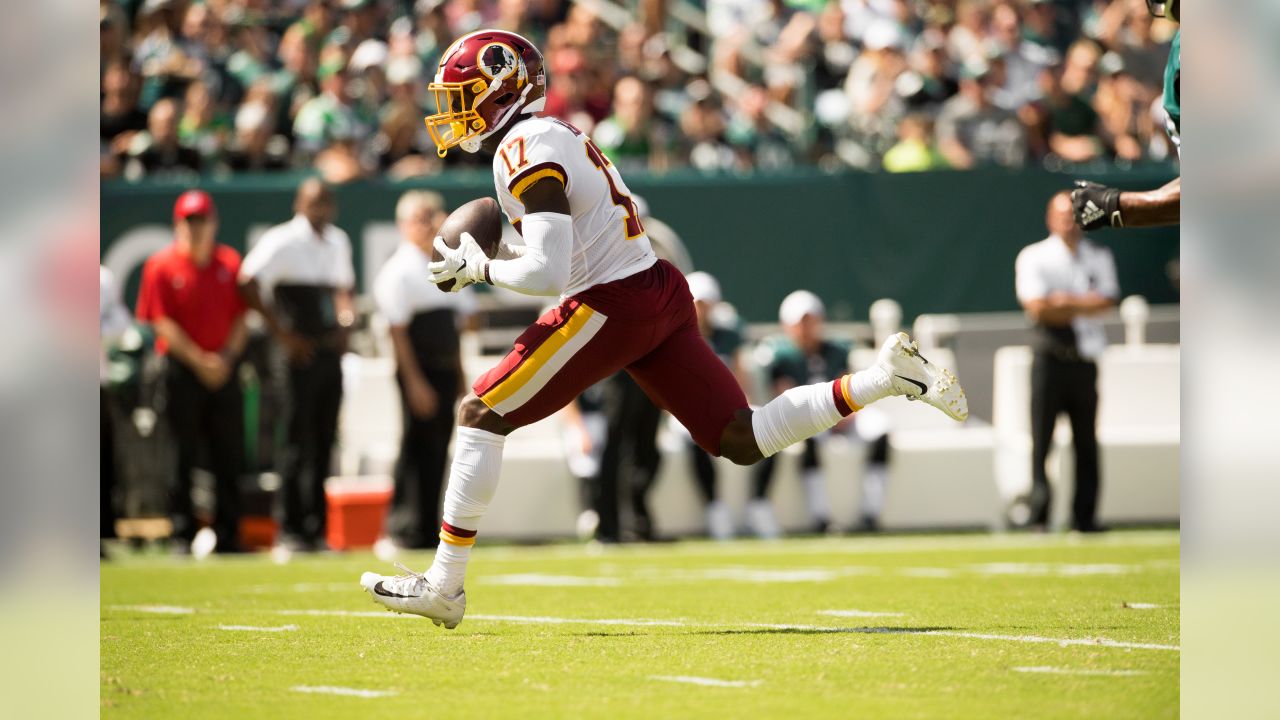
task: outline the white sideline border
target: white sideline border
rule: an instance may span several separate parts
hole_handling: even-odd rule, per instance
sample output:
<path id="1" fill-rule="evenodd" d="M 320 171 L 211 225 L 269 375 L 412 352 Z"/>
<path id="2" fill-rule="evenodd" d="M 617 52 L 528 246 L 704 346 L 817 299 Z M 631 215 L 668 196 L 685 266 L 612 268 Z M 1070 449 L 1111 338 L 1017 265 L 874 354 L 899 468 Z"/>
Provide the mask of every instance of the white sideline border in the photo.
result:
<path id="1" fill-rule="evenodd" d="M 1119 677 L 1149 675 L 1148 671 L 1119 669 L 1117 670 L 1077 668 L 1066 668 L 1046 666 L 1015 666 L 1010 669 L 1015 672 L 1033 674 L 1046 674 L 1088 676 L 1110 676 Z"/>
<path id="2" fill-rule="evenodd" d="M 300 685 L 290 688 L 293 692 L 316 694 L 328 694 L 364 698 L 378 698 L 396 696 L 398 692 L 387 690 L 374 690 L 333 686 L 304 686 Z"/>
<path id="3" fill-rule="evenodd" d="M 648 678 L 659 681 L 690 684 L 709 687 L 732 688 L 752 688 L 760 685 L 763 681 L 759 680 L 740 681 L 736 680 L 724 680 L 694 676 L 673 676 L 655 675 Z"/>
<path id="4" fill-rule="evenodd" d="M 532 616 L 475 614 L 466 616 L 469 620 L 529 624 L 570 624 L 620 626 L 642 626 L 730 629 L 741 628 L 754 628 L 790 631 L 832 633 L 918 635 L 1040 644 L 1055 644 L 1061 647 L 1078 646 L 1181 652 L 1180 645 L 1121 641 L 1104 638 L 1054 638 L 1030 635 L 1011 635 L 945 630 L 914 630 L 910 628 L 870 627 L 837 627 L 806 624 L 766 623 L 715 623 L 693 622 L 677 619 L 629 619 L 625 618 L 603 619 Z M 297 610 L 279 610 L 277 614 L 288 615 L 397 618 L 404 619 L 417 617 L 386 611 L 366 611 L 301 609 Z"/>
<path id="5" fill-rule="evenodd" d="M 217 629 L 225 631 L 233 631 L 256 632 L 278 633 L 295 631 L 300 628 L 296 625 L 291 624 L 280 626 L 267 627 L 261 626 L 235 625 L 227 625 L 223 624 L 217 626 Z"/>
<path id="6" fill-rule="evenodd" d="M 119 611 L 148 613 L 155 614 L 186 615 L 195 614 L 194 608 L 178 606 L 162 605 L 144 605 L 112 605 L 106 606 L 106 609 Z"/>

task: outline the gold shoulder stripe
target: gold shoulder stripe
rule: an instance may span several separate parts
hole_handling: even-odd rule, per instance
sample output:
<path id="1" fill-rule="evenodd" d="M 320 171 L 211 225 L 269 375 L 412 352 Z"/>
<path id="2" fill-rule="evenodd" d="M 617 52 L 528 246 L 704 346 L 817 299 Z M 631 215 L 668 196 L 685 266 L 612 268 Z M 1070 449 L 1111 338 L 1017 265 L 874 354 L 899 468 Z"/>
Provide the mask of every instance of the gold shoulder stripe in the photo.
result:
<path id="1" fill-rule="evenodd" d="M 563 186 L 567 184 L 565 176 L 558 168 L 550 167 L 543 167 L 518 179 L 511 187 L 511 193 L 519 201 L 523 193 L 536 182 L 544 178 L 550 177 L 558 179 Z"/>

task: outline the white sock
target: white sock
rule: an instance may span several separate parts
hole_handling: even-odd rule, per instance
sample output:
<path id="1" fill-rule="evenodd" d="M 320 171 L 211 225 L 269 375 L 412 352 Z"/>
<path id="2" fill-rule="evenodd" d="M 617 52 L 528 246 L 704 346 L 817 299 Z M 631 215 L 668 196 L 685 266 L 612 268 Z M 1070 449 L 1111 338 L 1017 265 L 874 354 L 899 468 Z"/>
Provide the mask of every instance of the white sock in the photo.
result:
<path id="1" fill-rule="evenodd" d="M 878 365 L 874 365 L 867 369 L 848 376 L 848 387 L 850 397 L 859 408 L 865 407 L 878 400 L 893 394 L 892 385 L 892 379 L 886 370 Z"/>
<path id="2" fill-rule="evenodd" d="M 499 479 L 505 436 L 467 427 L 459 427 L 450 476 L 444 500 L 441 540 L 433 563 L 426 575 L 429 582 L 447 597 L 454 597 L 462 590 L 466 567 L 480 519 L 487 509 L 496 491 Z"/>
<path id="3" fill-rule="evenodd" d="M 793 388 L 785 392 L 754 412 L 752 416 L 753 432 L 760 451 L 766 457 L 772 456 L 787 446 L 833 427 L 842 417 L 841 411 L 837 408 L 833 391 L 839 391 L 832 386 L 842 381 L 838 380 L 834 383 L 827 382 Z"/>

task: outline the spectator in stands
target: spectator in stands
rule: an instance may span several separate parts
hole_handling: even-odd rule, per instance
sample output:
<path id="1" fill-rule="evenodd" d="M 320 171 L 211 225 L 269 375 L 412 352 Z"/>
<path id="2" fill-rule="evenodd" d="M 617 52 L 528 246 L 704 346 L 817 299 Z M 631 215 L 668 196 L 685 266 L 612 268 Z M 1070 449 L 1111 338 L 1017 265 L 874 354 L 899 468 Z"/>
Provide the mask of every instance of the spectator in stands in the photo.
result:
<path id="1" fill-rule="evenodd" d="M 817 377 L 838 376 L 850 372 L 848 364 L 849 346 L 825 338 L 825 306 L 817 296 L 807 290 L 798 290 L 786 296 L 779 310 L 779 319 L 784 335 L 765 339 L 757 349 L 757 362 L 764 368 L 772 399 L 791 388 L 810 383 Z M 812 438 L 804 442 L 801 466 L 801 478 L 813 532 L 824 533 L 829 529 L 830 513 L 824 478 L 819 467 L 818 439 Z M 758 535 L 769 529 L 776 535 L 777 527 L 768 498 L 768 493 L 776 463 L 775 456 L 765 459 L 752 468 L 753 486 L 751 503 L 748 509 L 748 518 Z M 854 419 L 852 415 L 832 430 L 838 432 L 846 430 Z"/>
<path id="2" fill-rule="evenodd" d="M 1042 106 L 1042 121 L 1049 151 L 1055 156 L 1069 162 L 1088 162 L 1100 156 L 1104 150 L 1099 135 L 1099 121 L 1098 114 L 1082 94 L 1069 92 L 1064 88 L 1061 78 L 1065 71 L 1054 68 L 1041 71 Z"/>
<path id="3" fill-rule="evenodd" d="M 358 138 L 363 130 L 348 90 L 348 79 L 341 50 L 331 53 L 321 66 L 317 74 L 322 90 L 321 94 L 307 101 L 298 111 L 294 121 L 293 131 L 298 149 L 308 156 L 315 156 L 332 141 Z"/>
<path id="4" fill-rule="evenodd" d="M 932 124 L 925 115 L 912 114 L 903 118 L 898 127 L 899 142 L 885 153 L 883 161 L 884 170 L 891 172 L 918 172 L 946 168 L 948 164 L 945 158 L 937 149 L 933 139 Z"/>
<path id="5" fill-rule="evenodd" d="M 100 11 L 104 119 L 142 125 L 125 108 L 146 112 L 161 99 L 182 97 L 195 84 L 211 99 L 212 121 L 236 116 L 240 106 L 261 100 L 251 89 L 263 84 L 272 96 L 274 134 L 290 144 L 289 169 L 306 169 L 331 142 L 341 145 L 319 164 L 335 180 L 381 171 L 402 178 L 434 171 L 413 152 L 387 170 L 385 121 L 410 109 L 421 115 L 423 80 L 433 75 L 441 53 L 460 35 L 486 26 L 522 32 L 542 48 L 552 78 L 545 111 L 595 135 L 595 125 L 608 120 L 598 142 L 615 141 L 620 162 L 637 165 L 647 160 L 636 148 L 651 147 L 646 164 L 656 170 L 687 164 L 708 171 L 770 167 L 803 159 L 827 166 L 877 167 L 897 136 L 897 124 L 908 111 L 937 116 L 943 103 L 958 96 L 953 67 L 986 66 L 991 74 L 986 100 L 1032 126 L 1030 153 L 1037 160 L 1051 154 L 1040 102 L 1039 70 L 1062 61 L 1061 87 L 1071 96 L 1093 100 L 1102 48 L 1118 55 L 1144 95 L 1159 96 L 1167 47 L 1166 28 L 1134 0 L 967 0 L 927 3 L 892 0 L 706 2 L 708 31 L 664 32 L 662 1 L 648 0 L 629 6 L 632 19 L 612 16 L 606 25 L 591 6 L 559 0 L 456 0 L 409 3 L 316 0 L 273 4 L 147 0 L 121 4 L 108 0 Z M 206 155 L 200 171 L 237 166 L 223 157 L 225 132 L 214 149 L 203 131 L 192 141 L 188 126 L 205 127 L 205 103 L 189 97 L 181 128 L 182 141 Z M 124 102 L 108 88 L 106 69 L 118 62 L 130 63 L 141 84 L 137 99 Z M 1103 119 L 1100 158 L 1134 159 L 1134 143 Z M 120 146 L 102 156 L 102 176 L 122 175 L 126 151 Z M 699 136 L 677 152 L 662 153 L 686 122 Z M 958 168 L 989 161 L 958 157 L 963 139 L 945 152 Z M 456 152 L 444 161 L 449 166 L 482 165 L 481 158 Z M 653 122 L 626 124 L 637 105 L 649 107 Z M 1158 158 L 1168 154 L 1160 132 L 1153 132 L 1148 149 Z M 703 96 L 697 75 L 716 77 L 716 86 Z M 705 109 L 708 101 L 722 116 L 718 132 Z M 763 105 L 743 88 L 762 88 L 770 104 Z M 645 85 L 642 103 L 633 83 L 618 82 L 629 75 Z M 1027 153 L 1000 157 L 998 164 L 1020 164 Z"/>
<path id="6" fill-rule="evenodd" d="M 991 67 L 983 61 L 965 65 L 960 83 L 960 93 L 943 104 L 937 123 L 937 130 L 940 150 L 952 166 L 962 169 L 983 165 L 1022 166 L 1026 155 L 1026 133 L 1016 113 L 996 106 L 989 95 L 995 85 L 992 81 Z"/>
<path id="7" fill-rule="evenodd" d="M 1153 99 L 1128 72 L 1121 57 L 1114 53 L 1106 53 L 1098 64 L 1102 72 L 1093 101 L 1093 106 L 1099 116 L 1101 132 L 1115 157 L 1131 162 L 1141 159 L 1145 152 L 1144 146 L 1153 137 L 1155 128 L 1147 110 Z"/>
<path id="8" fill-rule="evenodd" d="M 235 136 L 223 159 L 227 170 L 242 172 L 281 170 L 289 167 L 288 142 L 281 136 L 274 134 L 273 119 L 274 107 L 266 101 L 258 101 L 241 105 L 234 119 Z"/>
<path id="9" fill-rule="evenodd" d="M 203 80 L 197 80 L 188 85 L 184 97 L 183 113 L 178 123 L 177 134 L 181 145 L 194 150 L 200 154 L 202 165 L 216 163 L 226 142 L 230 127 L 228 119 L 216 108 L 208 86 Z"/>
<path id="10" fill-rule="evenodd" d="M 707 272 L 694 272 L 687 276 L 700 331 L 717 355 L 734 373 L 747 396 L 752 394 L 750 376 L 741 356 L 744 341 L 743 324 L 732 306 L 722 301 L 719 282 Z M 710 536 L 718 541 L 732 538 L 734 531 L 733 522 L 729 507 L 717 494 L 715 465 L 711 455 L 688 439 L 687 446 L 692 457 L 695 478 L 704 501 L 707 526 Z M 766 499 L 764 508 L 750 508 L 749 521 L 758 536 L 772 539 L 780 534 Z"/>
<path id="11" fill-rule="evenodd" d="M 649 90 L 639 78 L 627 76 L 619 80 L 614 89 L 613 113 L 595 127 L 592 138 L 604 153 L 624 171 L 647 168 L 653 160 L 660 165 L 665 165 L 665 158 L 659 158 L 666 154 L 666 133 L 660 128 L 654 114 Z"/>
<path id="12" fill-rule="evenodd" d="M 137 106 L 136 78 L 132 75 L 126 63 L 117 61 L 107 65 L 103 73 L 102 84 L 103 97 L 100 108 L 100 156 L 102 164 L 101 172 L 105 176 L 113 176 L 122 172 L 122 162 L 135 136 L 147 128 L 147 114 Z"/>
<path id="13" fill-rule="evenodd" d="M 314 177 L 301 183 L 295 199 L 295 217 L 268 230 L 245 258 L 238 277 L 245 302 L 262 316 L 277 344 L 277 375 L 286 396 L 281 501 L 281 552 L 325 548 L 326 518 L 324 483 L 330 472 L 342 394 L 341 354 L 346 350 L 348 332 L 354 322 L 352 299 L 354 280 L 350 242 L 346 232 L 333 225 L 337 205 L 332 191 Z"/>
<path id="14" fill-rule="evenodd" d="M 1016 261 L 1016 296 L 1036 329 L 1031 392 L 1032 466 L 1033 485 L 1029 501 L 1032 526 L 1043 528 L 1049 519 L 1051 500 L 1045 465 L 1058 415 L 1065 412 L 1071 422 L 1076 472 L 1071 527 L 1085 533 L 1100 530 L 1095 518 L 1099 484 L 1098 448 L 1096 435 L 1097 393 L 1097 360 L 1107 343 L 1100 315 L 1115 305 L 1120 293 L 1112 251 L 1087 239 L 1073 221 L 1070 194 L 1064 191 L 1052 196 L 1045 217 L 1050 236 L 1021 250 Z"/>
<path id="15" fill-rule="evenodd" d="M 988 52 L 997 54 L 1003 60 L 1006 70 L 1004 92 L 1012 108 L 1020 107 L 1039 98 L 1041 93 L 1040 82 L 1040 73 L 1057 59 L 1056 52 L 1024 38 L 1021 16 L 1018 9 L 1013 3 L 1003 2 L 993 9 L 991 17 L 991 38 Z"/>
<path id="16" fill-rule="evenodd" d="M 127 151 L 128 159 L 124 170 L 128 177 L 135 178 L 143 176 L 181 176 L 198 174 L 202 167 L 202 160 L 198 152 L 179 143 L 178 122 L 179 107 L 176 101 L 166 98 L 156 102 L 148 115 L 147 130 L 133 135 Z"/>
<path id="17" fill-rule="evenodd" d="M 146 260 L 137 302 L 137 318 L 152 325 L 157 335 L 156 351 L 165 358 L 166 417 L 177 443 L 177 466 L 170 492 L 173 550 L 205 555 L 215 546 L 220 553 L 239 550 L 239 482 L 243 464 L 243 405 L 237 368 L 247 337 L 244 320 L 244 306 L 235 286 L 241 258 L 235 250 L 217 242 L 218 219 L 212 199 L 204 191 L 190 190 L 179 196 L 174 208 L 175 242 Z M 192 500 L 192 475 L 202 450 L 207 452 L 208 463 L 215 480 L 216 511 L 211 537 L 206 530 L 198 543 Z"/>
<path id="18" fill-rule="evenodd" d="M 396 377 L 401 396 L 402 432 L 399 455 L 394 472 L 394 492 L 391 509 L 385 524 L 385 538 L 379 542 L 379 553 L 386 558 L 401 549 L 423 549 L 437 546 L 440 498 L 444 485 L 448 449 L 454 426 L 456 400 L 467 390 L 461 362 L 459 335 L 463 324 L 474 311 L 474 298 L 470 289 L 446 294 L 429 281 L 429 268 L 433 240 L 446 216 L 443 199 L 435 192 L 411 191 L 402 195 L 396 206 L 396 224 L 403 240 L 378 273 L 373 292 L 379 312 L 388 320 L 397 370 Z"/>

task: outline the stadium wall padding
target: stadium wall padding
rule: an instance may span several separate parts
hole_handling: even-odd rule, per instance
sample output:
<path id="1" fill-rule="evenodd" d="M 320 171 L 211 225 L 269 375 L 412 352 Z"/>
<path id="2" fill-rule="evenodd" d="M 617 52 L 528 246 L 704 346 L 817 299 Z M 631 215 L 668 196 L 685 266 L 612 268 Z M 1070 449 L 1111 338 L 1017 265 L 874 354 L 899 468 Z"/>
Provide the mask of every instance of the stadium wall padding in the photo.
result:
<path id="1" fill-rule="evenodd" d="M 824 297 L 833 320 L 865 320 L 869 304 L 885 296 L 901 302 L 907 321 L 924 312 L 977 312 L 1017 310 L 1013 287 L 1014 260 L 1020 248 L 1045 236 L 1044 215 L 1047 199 L 1078 176 L 1038 170 L 986 170 L 906 174 L 830 173 L 809 169 L 712 176 L 690 172 L 626 175 L 630 188 L 647 202 L 651 213 L 678 232 L 698 267 L 719 277 L 724 295 L 748 321 L 775 322 L 778 303 L 790 291 L 804 287 Z M 111 181 L 101 185 L 101 255 L 126 276 L 126 299 L 132 308 L 142 258 L 168 236 L 173 200 L 188 184 L 157 181 L 130 183 Z M 385 244 L 398 194 L 413 187 L 440 191 L 451 207 L 494 192 L 488 172 L 461 170 L 399 184 L 375 178 L 338 187 L 339 224 L 350 234 L 361 291 L 366 287 L 365 252 L 376 236 Z M 248 236 L 289 218 L 298 174 L 204 178 L 196 185 L 209 190 L 220 208 L 220 240 L 244 251 Z M 1115 251 L 1123 294 L 1142 294 L 1154 303 L 1175 302 L 1179 230 L 1165 228 L 1146 230 L 1103 230 L 1090 236 Z M 1151 189 L 1171 180 L 1177 171 L 1165 166 L 1087 175 L 1091 179 L 1127 189 Z"/>

